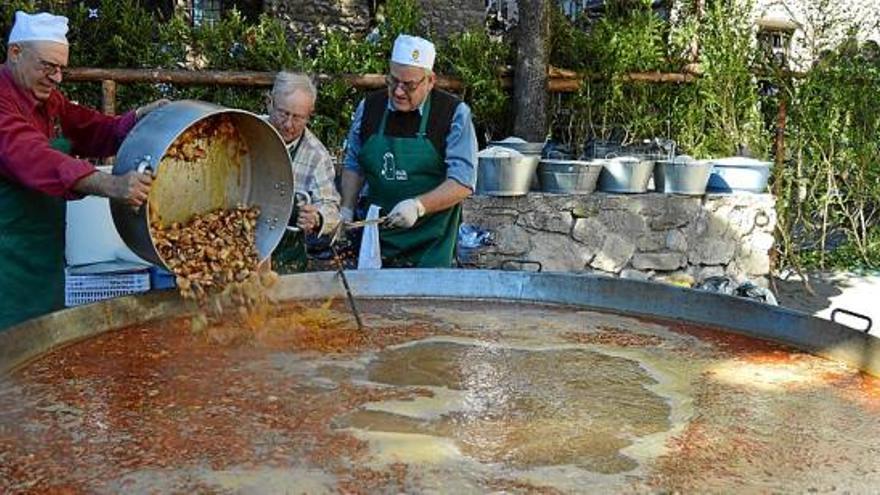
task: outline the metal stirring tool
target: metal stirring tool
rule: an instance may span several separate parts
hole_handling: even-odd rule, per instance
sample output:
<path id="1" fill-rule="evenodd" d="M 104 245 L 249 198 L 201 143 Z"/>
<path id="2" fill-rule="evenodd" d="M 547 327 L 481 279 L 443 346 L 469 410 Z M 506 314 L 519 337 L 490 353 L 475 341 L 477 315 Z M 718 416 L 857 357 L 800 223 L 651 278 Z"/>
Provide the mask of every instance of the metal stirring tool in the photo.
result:
<path id="1" fill-rule="evenodd" d="M 350 309 L 356 321 L 358 330 L 364 330 L 363 322 L 348 281 L 344 271 L 344 265 L 336 247 L 336 243 L 344 225 L 343 222 L 340 222 L 335 229 L 330 241 L 330 247 L 333 254 L 334 263 L 336 266 L 336 272 L 342 281 Z M 306 192 L 298 192 L 295 193 L 295 199 L 297 206 L 311 203 L 311 196 Z M 287 230 L 293 232 L 300 232 L 303 230 L 298 227 L 292 226 L 287 226 Z"/>

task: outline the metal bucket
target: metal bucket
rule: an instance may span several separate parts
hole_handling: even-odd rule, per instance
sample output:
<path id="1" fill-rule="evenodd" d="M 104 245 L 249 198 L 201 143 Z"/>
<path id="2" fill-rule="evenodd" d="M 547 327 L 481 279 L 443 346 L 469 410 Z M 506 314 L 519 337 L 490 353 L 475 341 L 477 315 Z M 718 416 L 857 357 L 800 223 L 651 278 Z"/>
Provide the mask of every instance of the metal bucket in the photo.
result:
<path id="1" fill-rule="evenodd" d="M 705 161 L 689 161 L 679 162 L 672 160 L 662 160 L 656 162 L 653 173 L 655 190 L 659 192 L 686 195 L 703 195 L 706 191 L 706 187 L 713 165 Z"/>
<path id="2" fill-rule="evenodd" d="M 734 193 L 738 192 L 761 193 L 766 191 L 772 163 L 743 157 L 732 157 L 712 160 L 713 168 L 708 181 L 707 192 L 716 193 Z"/>
<path id="3" fill-rule="evenodd" d="M 286 148 L 277 131 L 259 116 L 243 110 L 231 109 L 205 102 L 184 100 L 170 103 L 149 114 L 134 127 L 120 147 L 113 170 L 115 176 L 135 170 L 151 169 L 157 179 L 146 204 L 136 211 L 124 203 L 110 202 L 115 227 L 125 242 L 139 257 L 162 266 L 166 266 L 157 251 L 150 230 L 150 211 L 157 212 L 163 219 L 184 222 L 196 214 L 243 204 L 259 206 L 260 212 L 256 234 L 256 244 L 261 260 L 268 257 L 280 241 L 292 210 L 293 174 Z M 160 163 L 170 146 L 189 128 L 206 119 L 218 115 L 229 116 L 249 151 L 242 157 L 240 167 L 223 170 L 191 169 L 170 171 L 162 170 Z M 159 181 L 165 186 L 157 189 Z"/>
<path id="4" fill-rule="evenodd" d="M 599 191 L 618 193 L 643 193 L 647 191 L 648 183 L 651 178 L 654 167 L 654 161 L 632 157 L 619 157 L 607 159 L 599 177 L 598 187 Z"/>
<path id="5" fill-rule="evenodd" d="M 503 147 L 494 147 L 483 151 L 479 157 L 476 192 L 480 194 L 494 196 L 520 196 L 528 193 L 538 165 L 538 157 L 524 155 L 514 150 Z"/>
<path id="6" fill-rule="evenodd" d="M 519 138 L 510 138 L 500 141 L 491 141 L 487 145 L 506 148 L 514 150 L 526 156 L 540 160 L 545 146 L 545 142 L 530 142 L 516 140 Z M 530 180 L 529 191 L 541 191 L 539 180 L 537 174 L 533 174 Z"/>
<path id="7" fill-rule="evenodd" d="M 542 191 L 550 193 L 573 194 L 589 194 L 595 190 L 598 178 L 604 166 L 604 161 L 600 160 L 589 161 L 545 159 L 540 161 L 538 171 Z"/>

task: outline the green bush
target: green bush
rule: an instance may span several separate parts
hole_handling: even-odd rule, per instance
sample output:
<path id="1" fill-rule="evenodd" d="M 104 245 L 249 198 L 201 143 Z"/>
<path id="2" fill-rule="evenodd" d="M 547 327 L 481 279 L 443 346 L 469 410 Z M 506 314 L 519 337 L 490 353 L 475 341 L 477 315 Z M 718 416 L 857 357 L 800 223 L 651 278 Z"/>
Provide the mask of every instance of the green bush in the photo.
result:
<path id="1" fill-rule="evenodd" d="M 437 65 L 439 72 L 458 77 L 463 85 L 462 97 L 472 109 L 476 126 L 490 138 L 502 138 L 508 129 L 510 95 L 502 86 L 496 70 L 511 61 L 512 52 L 508 44 L 492 40 L 484 30 L 467 32 L 451 37 L 440 49 Z"/>
<path id="2" fill-rule="evenodd" d="M 591 25 L 586 35 L 572 34 L 573 25 L 559 13 L 553 19 L 554 42 L 570 41 L 574 44 L 567 48 L 556 44 L 551 53 L 551 64 L 568 63 L 601 77 L 587 79 L 577 94 L 555 96 L 554 105 L 553 136 L 577 149 L 589 139 L 611 140 L 631 144 L 657 137 L 675 139 L 681 151 L 700 157 L 731 155 L 744 148 L 761 157 L 767 156 L 769 148 L 768 130 L 763 127 L 755 78 L 751 74 L 755 56 L 752 30 L 747 13 L 751 7 L 744 3 L 711 2 L 702 22 L 696 23 L 687 11 L 683 12 L 678 23 L 672 26 L 658 17 L 648 0 L 634 0 L 611 5 L 605 16 Z M 687 62 L 682 56 L 689 41 L 696 34 L 700 40 L 700 61 L 704 76 L 689 84 L 651 83 L 628 81 L 628 73 L 678 71 Z M 591 60 L 572 60 L 574 47 Z"/>
<path id="3" fill-rule="evenodd" d="M 776 177 L 780 193 L 778 206 L 783 237 L 782 252 L 785 262 L 828 267 L 880 267 L 880 120 L 877 103 L 880 99 L 880 61 L 869 45 L 860 45 L 852 40 L 826 56 L 804 78 L 787 87 L 792 99 L 788 128 L 788 146 L 791 159 Z"/>

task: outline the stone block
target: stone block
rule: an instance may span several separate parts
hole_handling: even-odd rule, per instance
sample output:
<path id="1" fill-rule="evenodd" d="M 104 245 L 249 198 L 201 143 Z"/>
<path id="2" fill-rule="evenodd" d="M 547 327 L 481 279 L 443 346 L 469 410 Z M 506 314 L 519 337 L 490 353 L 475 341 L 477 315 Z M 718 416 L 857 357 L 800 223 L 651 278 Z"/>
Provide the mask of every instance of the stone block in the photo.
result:
<path id="1" fill-rule="evenodd" d="M 511 255 L 521 255 L 528 252 L 531 246 L 530 237 L 530 233 L 521 227 L 511 224 L 507 225 L 503 225 L 493 230 L 495 242 L 495 246 L 490 247 L 489 250 L 500 254 Z"/>
<path id="2" fill-rule="evenodd" d="M 756 210 L 748 208 L 744 206 L 738 206 L 729 211 L 727 218 L 727 222 L 730 229 L 736 236 L 741 237 L 745 236 L 751 233 L 755 226 L 755 222 Z"/>
<path id="3" fill-rule="evenodd" d="M 759 232 L 745 239 L 743 244 L 749 246 L 753 249 L 759 251 L 767 252 L 772 248 L 775 243 L 775 239 L 771 232 Z"/>
<path id="4" fill-rule="evenodd" d="M 648 232 L 638 237 L 636 241 L 637 249 L 640 252 L 653 252 L 662 250 L 666 248 L 667 240 L 667 235 L 663 232 Z"/>
<path id="5" fill-rule="evenodd" d="M 483 229 L 492 230 L 496 230 L 506 226 L 511 226 L 516 223 L 518 216 L 516 213 L 508 213 L 504 212 L 497 214 L 493 212 L 488 214 L 478 215 L 473 214 L 463 215 L 463 223 L 471 224 Z"/>
<path id="6" fill-rule="evenodd" d="M 606 231 L 616 233 L 622 237 L 634 242 L 648 231 L 645 217 L 631 211 L 623 210 L 606 210 L 599 212 L 597 219 L 604 226 Z"/>
<path id="7" fill-rule="evenodd" d="M 665 247 L 671 251 L 686 252 L 688 245 L 685 235 L 680 230 L 669 230 L 665 237 Z"/>
<path id="8" fill-rule="evenodd" d="M 670 196 L 662 202 L 658 202 L 659 208 L 652 208 L 651 213 L 650 225 L 653 230 L 662 230 L 683 227 L 692 222 L 701 213 L 701 203 L 699 198 L 686 197 L 680 196 Z"/>
<path id="9" fill-rule="evenodd" d="M 618 273 L 628 264 L 635 251 L 635 244 L 628 239 L 616 233 L 608 233 L 603 241 L 602 246 L 590 263 L 591 267 L 607 272 Z"/>
<path id="10" fill-rule="evenodd" d="M 729 263 L 733 257 L 737 244 L 734 240 L 725 238 L 704 237 L 690 244 L 687 254 L 687 258 L 690 263 L 698 265 L 723 265 Z"/>
<path id="11" fill-rule="evenodd" d="M 596 250 L 601 249 L 606 233 L 604 225 L 594 218 L 578 218 L 575 221 L 571 234 L 573 239 Z"/>
<path id="12" fill-rule="evenodd" d="M 567 211 L 551 210 L 544 206 L 540 208 L 521 215 L 517 221 L 518 224 L 537 230 L 567 234 L 571 233 L 572 225 L 572 215 Z"/>
<path id="13" fill-rule="evenodd" d="M 531 240 L 531 248 L 524 258 L 531 260 L 540 261 L 543 265 L 544 270 L 551 271 L 581 272 L 593 258 L 595 251 L 573 241 L 569 236 L 545 232 L 532 233 Z"/>
<path id="14" fill-rule="evenodd" d="M 676 252 L 658 252 L 654 253 L 638 253 L 633 256 L 632 261 L 632 267 L 638 270 L 650 270 L 669 271 L 676 270 L 685 266 L 687 262 L 687 258 L 684 253 Z"/>
<path id="15" fill-rule="evenodd" d="M 745 238 L 738 246 L 736 257 L 737 268 L 743 273 L 747 275 L 768 275 L 770 271 L 770 251 L 774 243 L 774 237 L 769 233 L 759 232 Z"/>

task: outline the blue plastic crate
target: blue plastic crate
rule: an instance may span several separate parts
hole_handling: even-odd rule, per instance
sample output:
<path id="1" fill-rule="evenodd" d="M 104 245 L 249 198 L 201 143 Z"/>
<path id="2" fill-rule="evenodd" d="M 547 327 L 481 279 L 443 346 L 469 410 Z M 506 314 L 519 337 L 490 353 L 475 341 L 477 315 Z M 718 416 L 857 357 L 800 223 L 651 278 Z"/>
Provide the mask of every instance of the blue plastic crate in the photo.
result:
<path id="1" fill-rule="evenodd" d="M 153 290 L 163 290 L 176 288 L 176 276 L 169 271 L 159 267 L 154 266 L 149 269 L 150 275 L 151 286 Z"/>
<path id="2" fill-rule="evenodd" d="M 68 307 L 81 305 L 116 297 L 150 291 L 150 276 L 147 270 L 134 272 L 91 274 L 75 274 L 67 273 L 65 288 L 65 305 Z"/>

